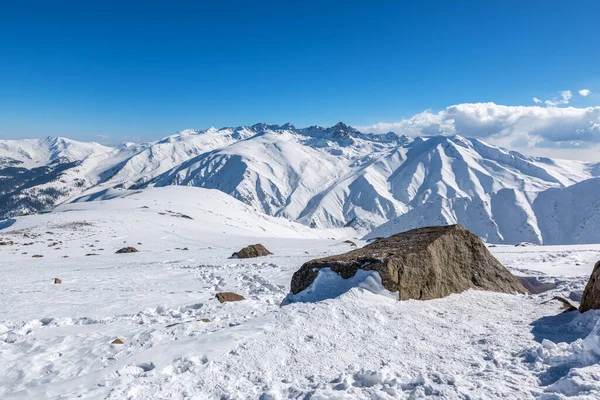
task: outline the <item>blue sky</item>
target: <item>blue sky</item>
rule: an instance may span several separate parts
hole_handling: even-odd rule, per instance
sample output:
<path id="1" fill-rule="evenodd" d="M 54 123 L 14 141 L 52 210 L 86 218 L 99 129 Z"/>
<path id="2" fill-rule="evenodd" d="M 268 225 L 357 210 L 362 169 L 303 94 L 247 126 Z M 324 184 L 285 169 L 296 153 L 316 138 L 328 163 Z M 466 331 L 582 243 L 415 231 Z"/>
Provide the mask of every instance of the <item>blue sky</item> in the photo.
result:
<path id="1" fill-rule="evenodd" d="M 406 119 L 425 110 L 442 110 L 457 103 L 488 102 L 510 105 L 534 105 L 531 98 L 551 99 L 567 88 L 575 93 L 569 104 L 578 107 L 596 106 L 596 96 L 578 96 L 576 91 L 584 88 L 600 93 L 599 2 L 591 1 L 399 1 L 369 2 L 297 1 L 253 2 L 78 1 L 4 2 L 0 16 L 0 139 L 60 135 L 77 139 L 110 142 L 157 139 L 180 129 L 244 125 L 258 122 L 331 125 L 339 121 L 363 126 Z"/>

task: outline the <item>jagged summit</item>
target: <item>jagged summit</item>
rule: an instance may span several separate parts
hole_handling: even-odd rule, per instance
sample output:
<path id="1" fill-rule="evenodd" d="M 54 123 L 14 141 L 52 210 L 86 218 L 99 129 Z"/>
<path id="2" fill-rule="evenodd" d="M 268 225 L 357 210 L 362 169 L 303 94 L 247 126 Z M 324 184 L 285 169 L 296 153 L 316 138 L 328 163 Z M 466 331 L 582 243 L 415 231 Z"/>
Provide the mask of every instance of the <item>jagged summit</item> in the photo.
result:
<path id="1" fill-rule="evenodd" d="M 229 133 L 252 132 L 257 134 L 271 131 L 274 132 L 291 132 L 313 137 L 336 138 L 362 137 L 381 138 L 388 137 L 398 138 L 400 136 L 392 132 L 385 134 L 365 134 L 350 126 L 341 121 L 334 125 L 329 127 L 324 127 L 317 125 L 310 126 L 305 128 L 296 128 L 292 123 L 287 122 L 282 125 L 266 123 L 262 122 L 251 125 L 243 125 L 235 127 L 211 128 L 201 130 L 197 129 L 187 129 L 179 131 L 174 134 L 163 139 L 160 141 L 174 140 L 186 136 L 193 135 L 218 133 L 225 134 Z"/>
<path id="2" fill-rule="evenodd" d="M 327 129 L 328 132 L 334 135 L 345 137 L 351 136 L 350 135 L 350 133 L 358 132 L 358 131 L 348 126 L 342 122 L 339 122 L 335 125 Z"/>
<path id="3" fill-rule="evenodd" d="M 288 122 L 281 126 L 282 129 L 287 130 L 296 130 L 295 126 L 292 123 Z"/>

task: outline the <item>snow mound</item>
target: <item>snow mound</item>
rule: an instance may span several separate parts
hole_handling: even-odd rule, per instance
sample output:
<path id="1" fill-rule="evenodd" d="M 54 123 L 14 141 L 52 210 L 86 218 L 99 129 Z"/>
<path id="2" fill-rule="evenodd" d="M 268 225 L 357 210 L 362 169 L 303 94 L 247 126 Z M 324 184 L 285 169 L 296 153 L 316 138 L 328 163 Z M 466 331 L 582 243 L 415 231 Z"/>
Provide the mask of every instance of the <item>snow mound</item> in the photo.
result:
<path id="1" fill-rule="evenodd" d="M 564 330 L 565 336 L 577 330 L 588 330 L 589 334 L 570 343 L 562 342 L 556 343 L 549 339 L 543 339 L 541 344 L 534 350 L 537 357 L 537 361 L 550 367 L 541 376 L 542 384 L 548 385 L 545 390 L 546 395 L 541 398 L 553 399 L 557 397 L 551 397 L 550 393 L 566 397 L 578 396 L 576 398 L 598 398 L 600 391 L 600 311 L 594 310 L 578 315 L 569 323 L 556 328 Z"/>
<path id="2" fill-rule="evenodd" d="M 387 290 L 383 285 L 379 273 L 375 271 L 358 270 L 354 276 L 348 279 L 343 278 L 329 268 L 321 268 L 313 283 L 306 289 L 296 294 L 291 293 L 287 295 L 282 304 L 283 305 L 299 302 L 316 302 L 335 298 L 354 289 L 363 290 L 389 298 L 398 300 L 398 292 L 393 293 Z"/>
<path id="3" fill-rule="evenodd" d="M 16 246 L 11 247 L 11 253 L 4 255 L 8 259 L 16 259 L 22 256 L 21 252 L 25 251 L 31 254 L 44 254 L 45 258 L 52 258 L 110 254 L 125 246 L 133 246 L 142 252 L 158 253 L 183 249 L 215 247 L 223 248 L 223 243 L 240 248 L 259 241 L 267 246 L 275 240 L 346 238 L 351 231 L 347 229 L 317 230 L 295 222 L 262 214 L 251 207 L 219 191 L 193 187 L 171 186 L 163 188 L 151 188 L 140 190 L 109 189 L 95 194 L 82 197 L 73 202 L 56 207 L 51 214 L 22 216 L 1 224 L 3 238 L 13 235 Z M 15 251 L 23 242 L 31 242 L 26 249 Z M 76 235 L 80 235 L 82 244 L 73 240 Z M 48 236 L 46 232 L 53 232 L 54 236 Z M 50 244 L 53 251 L 46 252 Z"/>

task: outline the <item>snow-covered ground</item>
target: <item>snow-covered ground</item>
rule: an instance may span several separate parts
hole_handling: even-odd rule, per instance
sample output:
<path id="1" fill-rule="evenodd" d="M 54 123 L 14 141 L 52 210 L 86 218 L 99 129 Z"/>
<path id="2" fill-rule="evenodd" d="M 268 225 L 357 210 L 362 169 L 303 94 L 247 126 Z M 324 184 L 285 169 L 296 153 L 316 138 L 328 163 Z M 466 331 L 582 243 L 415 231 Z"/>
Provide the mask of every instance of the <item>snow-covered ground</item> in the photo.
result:
<path id="1" fill-rule="evenodd" d="M 534 276 L 557 287 L 552 291 L 530 296 L 470 291 L 434 301 L 400 301 L 372 292 L 377 280 L 368 275 L 371 281 L 316 302 L 310 295 L 282 306 L 293 273 L 308 259 L 349 251 L 348 230 L 314 230 L 299 224 L 263 215 L 221 192 L 196 188 L 172 187 L 142 191 L 107 191 L 91 201 L 64 205 L 53 213 L 20 218 L 0 226 L 0 241 L 14 243 L 0 246 L 0 399 L 76 398 L 113 399 L 185 398 L 204 399 L 381 399 L 438 397 L 453 399 L 513 398 L 520 399 L 600 398 L 600 325 L 595 328 L 600 312 L 562 312 L 560 303 L 549 300 L 557 294 L 578 302 L 594 263 L 600 259 L 600 245 L 562 246 L 499 246 L 489 249 L 517 275 Z M 275 255 L 249 260 L 229 259 L 232 252 L 252 243 L 262 243 Z M 245 301 L 220 304 L 214 296 L 219 291 L 233 291 L 246 297 Z M 123 246 L 135 246 L 139 253 L 113 254 Z M 119 337 L 124 344 L 110 344 Z"/>

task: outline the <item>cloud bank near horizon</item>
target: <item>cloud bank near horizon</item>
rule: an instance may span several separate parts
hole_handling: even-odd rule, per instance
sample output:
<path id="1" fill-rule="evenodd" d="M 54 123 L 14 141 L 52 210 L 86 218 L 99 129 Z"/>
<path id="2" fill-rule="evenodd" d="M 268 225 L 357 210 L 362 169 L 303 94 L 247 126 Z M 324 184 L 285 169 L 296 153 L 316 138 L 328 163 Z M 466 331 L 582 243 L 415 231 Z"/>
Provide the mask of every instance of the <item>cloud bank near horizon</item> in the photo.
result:
<path id="1" fill-rule="evenodd" d="M 409 136 L 430 135 L 458 135 L 479 138 L 507 147 L 521 149 L 527 148 L 550 149 L 594 149 L 600 144 L 600 106 L 581 108 L 572 107 L 512 106 L 500 105 L 490 102 L 488 103 L 467 103 L 450 106 L 438 112 L 425 111 L 402 121 L 387 123 L 383 122 L 368 126 L 359 126 L 355 128 L 365 132 L 380 133 L 392 132 Z"/>

